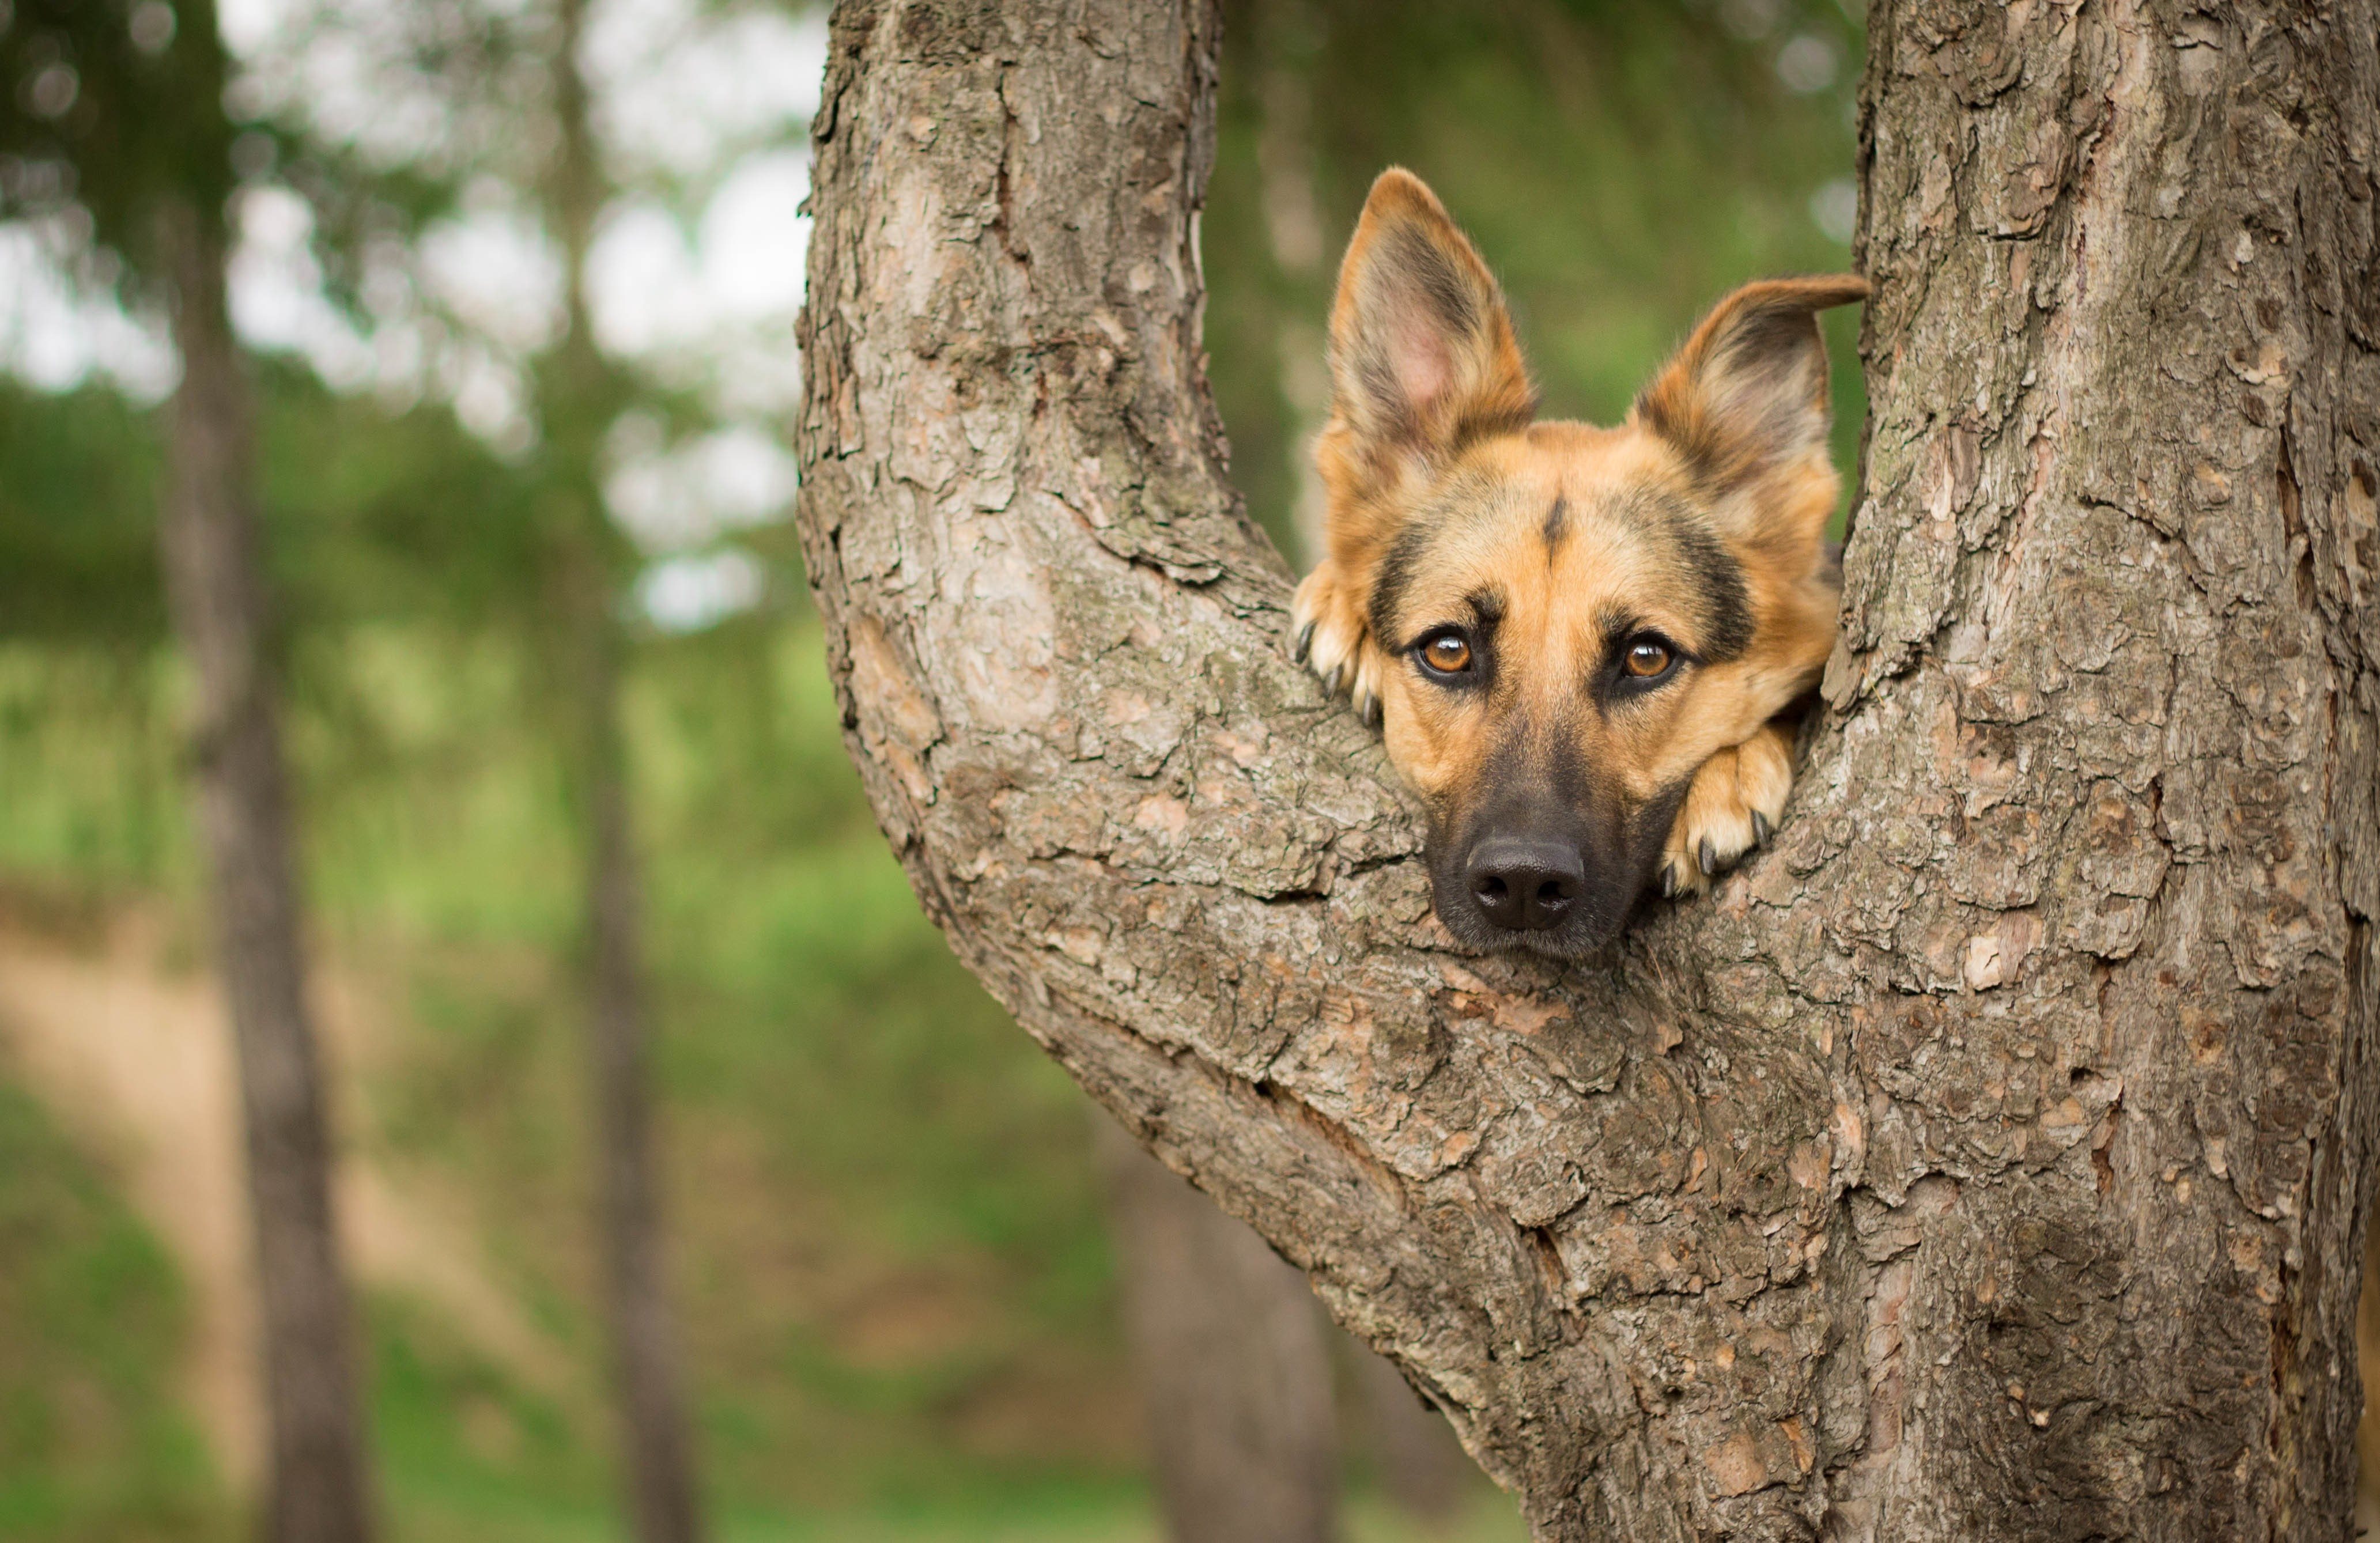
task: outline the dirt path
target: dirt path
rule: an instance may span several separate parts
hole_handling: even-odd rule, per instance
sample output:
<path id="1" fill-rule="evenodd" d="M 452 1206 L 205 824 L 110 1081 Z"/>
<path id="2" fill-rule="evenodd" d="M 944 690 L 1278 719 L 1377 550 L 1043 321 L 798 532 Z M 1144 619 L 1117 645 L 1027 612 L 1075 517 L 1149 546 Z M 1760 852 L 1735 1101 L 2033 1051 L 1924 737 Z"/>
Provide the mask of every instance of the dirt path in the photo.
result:
<path id="1" fill-rule="evenodd" d="M 210 977 L 169 968 L 161 929 L 137 912 L 117 918 L 100 945 L 78 948 L 0 921 L 0 1050 L 63 1125 L 115 1168 L 129 1200 L 177 1258 L 191 1295 L 194 1320 L 186 1369 L 188 1398 L 230 1482 L 245 1490 L 261 1476 L 263 1446 L 236 1076 L 221 998 Z M 475 1347 L 538 1391 L 567 1398 L 579 1379 L 564 1352 L 534 1327 L 497 1282 L 457 1207 L 443 1203 L 422 1176 L 388 1172 L 347 1145 L 334 1182 L 349 1268 L 366 1284 L 405 1292 L 436 1309 Z M 318 992 L 340 1133 L 355 1132 L 355 1075 L 385 1042 L 379 1006 L 349 978 L 328 971 Z"/>

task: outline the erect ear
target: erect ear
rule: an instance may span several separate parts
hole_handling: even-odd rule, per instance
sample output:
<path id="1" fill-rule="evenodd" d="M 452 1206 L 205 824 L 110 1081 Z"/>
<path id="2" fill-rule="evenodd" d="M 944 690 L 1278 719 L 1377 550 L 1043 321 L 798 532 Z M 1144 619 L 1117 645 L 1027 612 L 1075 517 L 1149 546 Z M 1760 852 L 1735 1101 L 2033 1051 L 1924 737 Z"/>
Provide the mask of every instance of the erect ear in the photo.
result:
<path id="1" fill-rule="evenodd" d="M 1334 419 L 1367 457 L 1396 449 L 1439 456 L 1477 434 L 1524 428 L 1534 415 L 1536 400 L 1499 286 L 1484 262 L 1427 187 L 1410 172 L 1391 167 L 1375 181 L 1342 266 L 1330 325 Z"/>
<path id="2" fill-rule="evenodd" d="M 1636 401 L 1633 418 L 1670 443 L 1705 477 L 1721 488 L 1732 488 L 1825 445 L 1829 421 L 1827 354 L 1815 313 L 1867 297 L 1871 286 L 1857 275 L 1843 274 L 1755 282 L 1739 288 L 1719 301 Z"/>

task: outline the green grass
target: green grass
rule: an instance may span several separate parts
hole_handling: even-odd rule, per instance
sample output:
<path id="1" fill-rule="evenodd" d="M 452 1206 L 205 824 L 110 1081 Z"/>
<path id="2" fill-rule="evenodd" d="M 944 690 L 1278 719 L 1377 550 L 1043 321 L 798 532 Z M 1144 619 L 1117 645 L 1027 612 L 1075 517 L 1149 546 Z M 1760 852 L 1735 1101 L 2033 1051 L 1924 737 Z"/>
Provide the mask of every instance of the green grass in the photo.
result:
<path id="1" fill-rule="evenodd" d="M 180 1284 L 164 1251 L 112 1189 L 105 1174 L 61 1135 L 38 1105 L 0 1069 L 0 1537 L 30 1543 L 194 1543 L 229 1537 L 227 1507 L 173 1383 L 181 1357 L 184 1314 Z"/>

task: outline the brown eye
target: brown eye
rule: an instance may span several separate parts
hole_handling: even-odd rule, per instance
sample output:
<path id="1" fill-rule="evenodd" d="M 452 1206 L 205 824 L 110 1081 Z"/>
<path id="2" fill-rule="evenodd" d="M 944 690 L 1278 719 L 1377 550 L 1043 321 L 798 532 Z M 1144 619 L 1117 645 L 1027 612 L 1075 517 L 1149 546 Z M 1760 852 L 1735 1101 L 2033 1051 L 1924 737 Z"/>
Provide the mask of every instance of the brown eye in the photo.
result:
<path id="1" fill-rule="evenodd" d="M 1625 658 L 1625 668 L 1630 675 L 1640 678 L 1648 678 L 1659 675 L 1669 668 L 1672 659 L 1670 651 L 1665 645 L 1648 638 L 1640 638 L 1629 645 Z"/>
<path id="2" fill-rule="evenodd" d="M 1441 633 L 1425 640 L 1420 649 L 1422 660 L 1430 669 L 1444 674 L 1461 673 L 1469 667 L 1472 658 L 1471 647 L 1460 634 Z"/>

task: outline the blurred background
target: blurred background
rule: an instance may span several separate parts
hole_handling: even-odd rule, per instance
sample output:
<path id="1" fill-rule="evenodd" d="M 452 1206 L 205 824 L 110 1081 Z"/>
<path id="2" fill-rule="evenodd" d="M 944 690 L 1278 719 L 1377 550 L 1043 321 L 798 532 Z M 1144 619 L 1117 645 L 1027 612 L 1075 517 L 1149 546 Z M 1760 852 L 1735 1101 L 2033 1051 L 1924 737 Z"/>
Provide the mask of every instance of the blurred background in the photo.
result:
<path id="1" fill-rule="evenodd" d="M 1183 1499 L 1157 1482 L 1146 1392 L 1173 1387 L 1149 1321 L 1197 1224 L 1164 1221 L 1164 1187 L 950 957 L 884 849 L 845 760 L 789 518 L 808 128 L 827 49 L 822 9 L 781 0 L 0 0 L 0 1538 L 30 1542 L 253 1537 L 270 1466 L 237 1068 L 215 964 L 209 852 L 191 819 L 193 672 L 167 604 L 158 531 L 191 334 L 174 325 L 159 210 L 221 211 L 227 339 L 254 393 L 253 498 L 321 1054 L 371 1503 L 385 1538 L 463 1543 L 630 1538 L 606 1297 L 597 1053 L 607 957 L 629 956 L 677 1379 L 704 1535 L 734 1539 L 1159 1539 Z M 1504 278 L 1550 412 L 1611 420 L 1704 305 L 1743 278 L 1848 264 L 1859 19 L 1829 0 L 1229 0 L 1220 157 L 1204 223 L 1212 377 L 1250 510 L 1299 565 L 1318 513 L 1302 447 L 1327 408 L 1321 327 L 1333 265 L 1371 176 L 1394 161 L 1431 180 Z M 1522 1537 L 1519 1521 L 1381 1363 L 1312 1324 L 1306 1450 L 1327 1490 L 1315 1527 L 1353 1539 Z M 1848 471 L 1862 409 L 1838 313 L 1839 432 Z M 606 932 L 592 893 L 631 894 L 642 931 Z"/>

